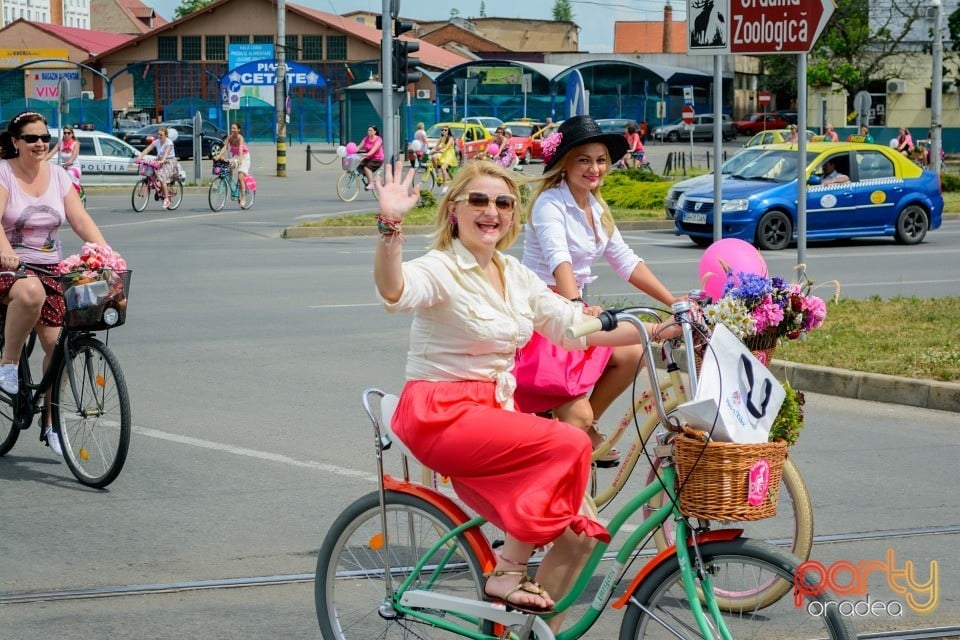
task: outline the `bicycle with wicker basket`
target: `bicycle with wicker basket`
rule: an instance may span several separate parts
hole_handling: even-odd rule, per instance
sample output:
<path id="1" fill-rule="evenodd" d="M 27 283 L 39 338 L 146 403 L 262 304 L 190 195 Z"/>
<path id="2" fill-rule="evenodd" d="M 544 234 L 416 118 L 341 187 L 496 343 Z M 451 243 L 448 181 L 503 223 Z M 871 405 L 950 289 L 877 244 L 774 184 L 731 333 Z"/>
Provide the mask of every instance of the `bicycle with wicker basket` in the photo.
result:
<path id="1" fill-rule="evenodd" d="M 48 367 L 39 381 L 34 382 L 29 361 L 37 342 L 37 333 L 31 332 L 19 361 L 19 392 L 13 396 L 0 391 L 0 457 L 9 452 L 18 440 L 21 431 L 29 428 L 37 415 L 43 416 L 45 397 L 49 391 L 53 428 L 59 437 L 65 461 L 77 480 L 88 486 L 102 489 L 114 481 L 122 469 L 128 453 L 131 429 L 130 401 L 125 380 L 119 361 L 107 344 L 96 337 L 95 332 L 114 329 L 124 324 L 132 272 L 106 269 L 94 274 L 77 272 L 63 275 L 23 264 L 16 272 L 3 272 L 18 277 L 55 276 L 61 280 L 66 311 L 63 324 Z M 4 343 L 0 332 L 0 350 Z"/>
<path id="2" fill-rule="evenodd" d="M 554 634 L 541 615 L 526 614 L 498 601 L 483 601 L 483 575 L 497 564 L 481 517 L 473 517 L 452 497 L 410 480 L 410 452 L 389 426 L 398 399 L 374 388 L 363 394 L 364 409 L 372 422 L 379 488 L 349 505 L 330 528 L 319 553 L 315 582 L 315 603 L 322 636 L 327 640 L 374 637 L 441 638 L 571 640 L 582 637 L 610 606 L 623 612 L 619 638 L 735 638 L 808 637 L 853 638 L 857 637 L 835 607 L 823 606 L 834 594 L 810 586 L 821 578 L 801 569 L 801 560 L 768 543 L 744 538 L 740 529 L 701 531 L 688 520 L 700 517 L 683 506 L 715 480 L 697 471 L 715 443 L 705 444 L 680 432 L 677 419 L 669 415 L 659 394 L 655 394 L 656 411 L 672 432 L 662 435 L 652 453 L 661 461 L 654 481 L 638 491 L 606 523 L 613 541 L 597 544 L 571 591 L 556 601 L 557 612 L 568 612 L 570 626 Z M 654 310 L 639 307 L 605 314 L 570 333 L 577 336 L 624 321 L 635 324 L 642 333 L 647 361 L 652 359 L 652 347 L 639 318 L 659 318 Z M 731 601 L 773 579 L 798 585 L 799 607 L 788 597 L 761 608 Z M 627 574 L 656 529 L 673 519 L 677 538 L 688 542 L 665 550 L 647 562 L 633 578 Z M 693 367 L 691 302 L 683 301 L 673 307 L 675 320 L 683 324 L 688 366 Z M 668 496 L 663 505 L 635 526 L 626 523 L 658 494 Z M 401 452 L 400 477 L 385 473 L 385 453 L 392 448 Z M 692 470 L 680 465 L 686 449 L 693 446 L 697 458 Z M 606 555 L 614 556 L 610 568 L 595 576 Z M 804 605 L 820 606 L 824 616 L 810 616 Z M 758 453 L 776 467 L 776 456 L 763 449 Z M 740 471 L 732 467 L 731 487 L 740 483 Z M 769 496 L 775 486 L 749 489 Z M 650 372 L 650 385 L 658 389 L 657 375 Z M 747 501 L 746 492 L 734 500 Z M 612 552 L 614 541 L 622 545 Z"/>
<path id="3" fill-rule="evenodd" d="M 153 160 L 144 158 L 135 160 L 139 167 L 139 172 L 142 177 L 134 186 L 131 196 L 131 202 L 135 211 L 140 212 L 144 211 L 149 201 L 152 192 L 155 200 L 159 202 L 163 201 L 163 189 L 156 171 L 161 165 Z M 180 175 L 176 179 L 167 184 L 167 191 L 169 199 L 169 204 L 166 208 L 173 211 L 178 208 L 182 202 L 184 185 Z"/>
<path id="4" fill-rule="evenodd" d="M 371 193 L 374 198 L 378 198 L 378 194 L 371 181 L 358 166 L 363 159 L 363 154 L 347 154 L 341 158 L 343 171 L 337 182 L 337 195 L 343 202 L 350 202 L 356 199 L 362 189 Z M 382 166 L 373 173 L 374 179 L 384 171 Z"/>

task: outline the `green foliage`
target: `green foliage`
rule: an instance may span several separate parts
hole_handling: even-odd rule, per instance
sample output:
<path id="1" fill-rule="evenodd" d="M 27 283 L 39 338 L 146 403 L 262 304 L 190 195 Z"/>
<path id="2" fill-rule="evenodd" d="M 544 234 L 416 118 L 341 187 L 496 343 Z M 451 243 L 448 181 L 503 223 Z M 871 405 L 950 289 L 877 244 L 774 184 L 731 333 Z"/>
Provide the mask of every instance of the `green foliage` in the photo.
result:
<path id="1" fill-rule="evenodd" d="M 960 177 L 945 172 L 941 174 L 942 189 L 944 193 L 951 192 L 960 192 Z M 945 210 L 952 211 L 958 210 L 954 207 Z"/>
<path id="2" fill-rule="evenodd" d="M 662 180 L 654 174 L 637 170 L 627 170 L 610 173 L 604 179 L 602 190 L 603 197 L 611 207 L 618 207 L 632 209 L 664 210 L 664 200 L 670 184 Z"/>
<path id="3" fill-rule="evenodd" d="M 176 8 L 174 16 L 176 20 L 197 11 L 208 5 L 213 3 L 216 0 L 182 0 L 180 5 Z"/>
<path id="4" fill-rule="evenodd" d="M 573 22 L 573 12 L 570 0 L 555 0 L 552 11 L 553 19 L 556 21 L 564 21 Z"/>
<path id="5" fill-rule="evenodd" d="M 483 18 L 487 17 L 485 1 L 481 0 L 479 12 L 479 17 Z"/>
<path id="6" fill-rule="evenodd" d="M 804 425 L 805 419 L 803 408 L 805 401 L 803 392 L 793 389 L 787 381 L 782 383 L 786 396 L 770 431 L 768 440 L 772 442 L 779 439 L 785 440 L 789 446 L 795 444 Z"/>

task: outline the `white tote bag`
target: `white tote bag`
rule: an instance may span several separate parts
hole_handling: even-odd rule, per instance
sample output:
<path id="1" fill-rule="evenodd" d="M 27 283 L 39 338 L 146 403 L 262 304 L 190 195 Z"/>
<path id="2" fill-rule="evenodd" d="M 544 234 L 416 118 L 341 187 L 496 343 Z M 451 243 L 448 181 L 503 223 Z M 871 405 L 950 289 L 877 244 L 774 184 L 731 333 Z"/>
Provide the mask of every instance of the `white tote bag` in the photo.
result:
<path id="1" fill-rule="evenodd" d="M 713 440 L 723 442 L 756 443 L 767 442 L 771 427 L 785 398 L 785 392 L 781 384 L 765 366 L 724 325 L 719 324 L 715 328 L 703 357 L 697 391 L 694 399 L 680 405 L 677 410 L 681 418 L 694 427 L 709 432 Z"/>

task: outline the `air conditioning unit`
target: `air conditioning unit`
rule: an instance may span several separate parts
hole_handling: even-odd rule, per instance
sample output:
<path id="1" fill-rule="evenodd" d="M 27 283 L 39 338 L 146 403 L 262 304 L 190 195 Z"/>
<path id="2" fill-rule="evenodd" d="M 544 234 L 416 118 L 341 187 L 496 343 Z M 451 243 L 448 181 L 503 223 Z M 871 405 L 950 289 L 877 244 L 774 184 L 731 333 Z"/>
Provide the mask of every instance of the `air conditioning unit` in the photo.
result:
<path id="1" fill-rule="evenodd" d="M 431 93 L 429 89 L 416 89 L 416 98 L 421 99 L 425 99 L 429 100 L 431 96 Z"/>
<path id="2" fill-rule="evenodd" d="M 94 95 L 93 91 L 81 91 L 81 98 L 85 99 L 92 100 L 94 99 Z"/>
<path id="3" fill-rule="evenodd" d="M 902 94 L 906 92 L 906 81 L 900 80 L 890 80 L 887 84 L 887 94 Z"/>

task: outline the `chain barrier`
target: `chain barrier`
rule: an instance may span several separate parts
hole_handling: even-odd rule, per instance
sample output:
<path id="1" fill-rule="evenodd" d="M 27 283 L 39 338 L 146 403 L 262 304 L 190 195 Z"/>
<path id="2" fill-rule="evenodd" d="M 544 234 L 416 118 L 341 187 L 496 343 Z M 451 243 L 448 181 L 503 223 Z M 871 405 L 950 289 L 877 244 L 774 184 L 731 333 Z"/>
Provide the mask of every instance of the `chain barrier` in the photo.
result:
<path id="1" fill-rule="evenodd" d="M 312 152 L 311 145 L 307 144 L 306 147 L 306 171 L 311 171 L 312 162 L 315 158 L 319 165 L 331 165 L 339 160 L 339 156 L 335 155 L 332 157 L 330 161 L 323 161 L 320 156 Z"/>

